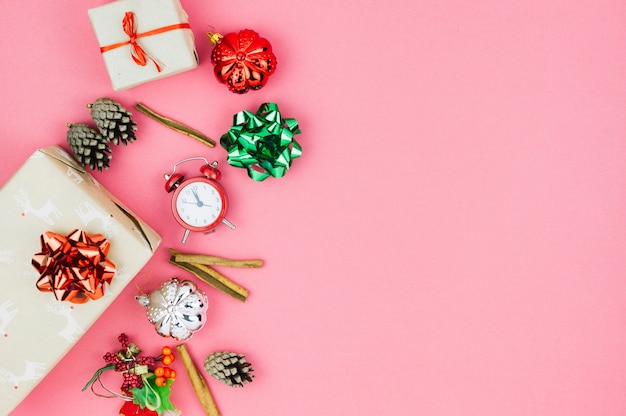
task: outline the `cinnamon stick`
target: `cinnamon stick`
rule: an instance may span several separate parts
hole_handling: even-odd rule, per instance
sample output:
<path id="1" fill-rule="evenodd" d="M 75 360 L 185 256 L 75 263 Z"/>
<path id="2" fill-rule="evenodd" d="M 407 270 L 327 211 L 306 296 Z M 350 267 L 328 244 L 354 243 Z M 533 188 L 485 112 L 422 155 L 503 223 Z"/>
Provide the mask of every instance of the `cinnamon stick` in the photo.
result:
<path id="1" fill-rule="evenodd" d="M 221 416 L 212 395 L 205 380 L 193 362 L 184 343 L 176 346 L 176 348 L 186 370 L 193 388 L 207 416 Z"/>
<path id="2" fill-rule="evenodd" d="M 181 253 L 174 249 L 170 248 L 169 250 L 174 260 L 178 262 L 191 263 L 238 268 L 260 268 L 263 264 L 263 260 L 257 259 L 252 259 L 238 260 L 221 257 L 210 255 L 197 254 Z"/>
<path id="3" fill-rule="evenodd" d="M 245 302 L 249 294 L 248 290 L 237 284 L 216 270 L 207 265 L 177 261 L 172 255 L 170 258 L 170 263 L 195 275 L 195 276 L 219 290 L 243 302 Z"/>
<path id="4" fill-rule="evenodd" d="M 159 114 L 139 101 L 135 106 L 136 109 L 150 118 L 171 129 L 193 138 L 202 143 L 210 147 L 215 147 L 215 141 L 202 133 L 184 124 Z"/>

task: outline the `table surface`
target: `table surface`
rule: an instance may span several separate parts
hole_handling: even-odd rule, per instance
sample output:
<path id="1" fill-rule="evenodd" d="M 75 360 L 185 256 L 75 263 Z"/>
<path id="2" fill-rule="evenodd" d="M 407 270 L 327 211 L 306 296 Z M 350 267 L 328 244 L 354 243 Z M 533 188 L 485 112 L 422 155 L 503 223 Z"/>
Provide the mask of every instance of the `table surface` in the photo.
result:
<path id="1" fill-rule="evenodd" d="M 122 402 L 80 391 L 123 331 L 148 352 L 172 341 L 158 337 L 135 302 L 135 293 L 152 290 L 169 277 L 191 277 L 168 263 L 168 248 L 235 258 L 262 258 L 263 269 L 221 271 L 251 291 L 245 305 L 200 282 L 210 299 L 207 325 L 186 344 L 198 365 L 212 351 L 229 350 L 244 353 L 255 369 L 255 381 L 237 390 L 206 378 L 223 415 L 592 415 L 616 416 L 626 414 L 626 255 L 626 162 L 626 53 L 626 2 L 614 0 L 546 1 L 290 1 L 286 0 L 209 2 L 182 0 L 195 35 L 200 64 L 197 69 L 120 92 L 113 92 L 86 11 L 106 0 L 65 0 L 61 2 L 10 2 L 0 14 L 0 51 L 3 57 L 0 185 L 38 148 L 66 142 L 66 123 L 90 120 L 85 104 L 105 95 L 131 108 L 140 101 L 217 139 L 229 129 L 234 113 L 271 101 L 278 103 L 283 115 L 300 121 L 303 152 L 284 178 L 253 182 L 244 170 L 227 165 L 223 147 L 210 148 L 136 113 L 139 140 L 128 146 L 115 147 L 111 168 L 93 176 L 163 236 L 161 248 L 110 307 L 11 415 L 116 415 Z M 231 201 L 228 216 L 238 229 L 221 228 L 212 235 L 193 234 L 185 246 L 180 243 L 182 231 L 170 214 L 169 197 L 163 190 L 163 175 L 179 159 L 200 155 L 219 161 Z M 241 95 L 232 94 L 213 77 L 207 31 L 229 32 L 252 28 L 271 41 L 278 59 L 277 70 L 264 89 Z M 187 415 L 203 414 L 179 360 L 171 400 Z"/>

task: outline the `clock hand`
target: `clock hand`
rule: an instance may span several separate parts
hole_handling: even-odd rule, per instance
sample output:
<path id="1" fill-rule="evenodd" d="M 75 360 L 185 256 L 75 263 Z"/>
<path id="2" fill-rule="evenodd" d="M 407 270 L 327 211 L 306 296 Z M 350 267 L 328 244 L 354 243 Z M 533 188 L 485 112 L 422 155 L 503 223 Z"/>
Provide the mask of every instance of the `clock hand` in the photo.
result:
<path id="1" fill-rule="evenodd" d="M 196 190 L 195 189 L 191 189 L 192 193 L 197 202 L 198 207 L 203 205 L 202 201 L 199 198 Z"/>
<path id="2" fill-rule="evenodd" d="M 190 204 L 195 205 L 201 207 L 212 207 L 211 205 L 205 204 L 200 201 L 198 203 L 194 202 L 181 201 L 185 204 Z"/>
<path id="3" fill-rule="evenodd" d="M 192 189 L 192 193 L 197 202 L 195 203 L 193 203 L 199 207 L 207 206 L 210 207 L 210 205 L 205 204 L 199 197 L 196 190 L 194 189 Z"/>

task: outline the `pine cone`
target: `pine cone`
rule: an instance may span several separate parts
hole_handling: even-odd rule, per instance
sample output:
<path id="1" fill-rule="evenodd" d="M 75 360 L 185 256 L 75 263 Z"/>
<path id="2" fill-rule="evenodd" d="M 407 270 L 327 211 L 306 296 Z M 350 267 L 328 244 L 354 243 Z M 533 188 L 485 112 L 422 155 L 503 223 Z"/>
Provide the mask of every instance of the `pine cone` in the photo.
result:
<path id="1" fill-rule="evenodd" d="M 99 171 L 109 168 L 111 157 L 111 149 L 106 139 L 93 128 L 83 123 L 71 124 L 67 123 L 69 129 L 67 133 L 67 140 L 73 153 L 78 161 L 83 165 Z"/>
<path id="2" fill-rule="evenodd" d="M 103 137 L 117 145 L 120 141 L 125 145 L 130 142 L 131 143 L 136 139 L 135 132 L 137 129 L 136 124 L 131 118 L 132 114 L 125 109 L 121 104 L 109 98 L 99 98 L 92 104 L 86 106 L 91 109 L 91 116 Z"/>
<path id="3" fill-rule="evenodd" d="M 250 363 L 246 361 L 243 355 L 230 352 L 214 352 L 207 357 L 204 364 L 204 368 L 210 375 L 228 385 L 234 387 L 243 387 L 246 382 L 252 382 L 253 375 L 248 373 L 254 371 Z"/>

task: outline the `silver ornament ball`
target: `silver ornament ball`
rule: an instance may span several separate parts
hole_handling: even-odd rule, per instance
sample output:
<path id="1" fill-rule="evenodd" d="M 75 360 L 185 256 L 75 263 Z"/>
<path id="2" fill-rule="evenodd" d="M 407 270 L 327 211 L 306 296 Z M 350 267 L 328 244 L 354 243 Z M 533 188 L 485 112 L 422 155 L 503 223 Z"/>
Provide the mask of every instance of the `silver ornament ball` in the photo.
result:
<path id="1" fill-rule="evenodd" d="M 206 311 L 208 307 L 208 300 L 204 292 L 198 288 L 194 283 L 188 280 L 181 281 L 175 277 L 164 283 L 149 295 L 141 295 L 136 298 L 141 305 L 147 308 L 147 318 L 155 327 L 157 333 L 164 337 L 170 337 L 182 341 L 189 339 L 193 334 L 204 326 L 206 319 Z"/>

